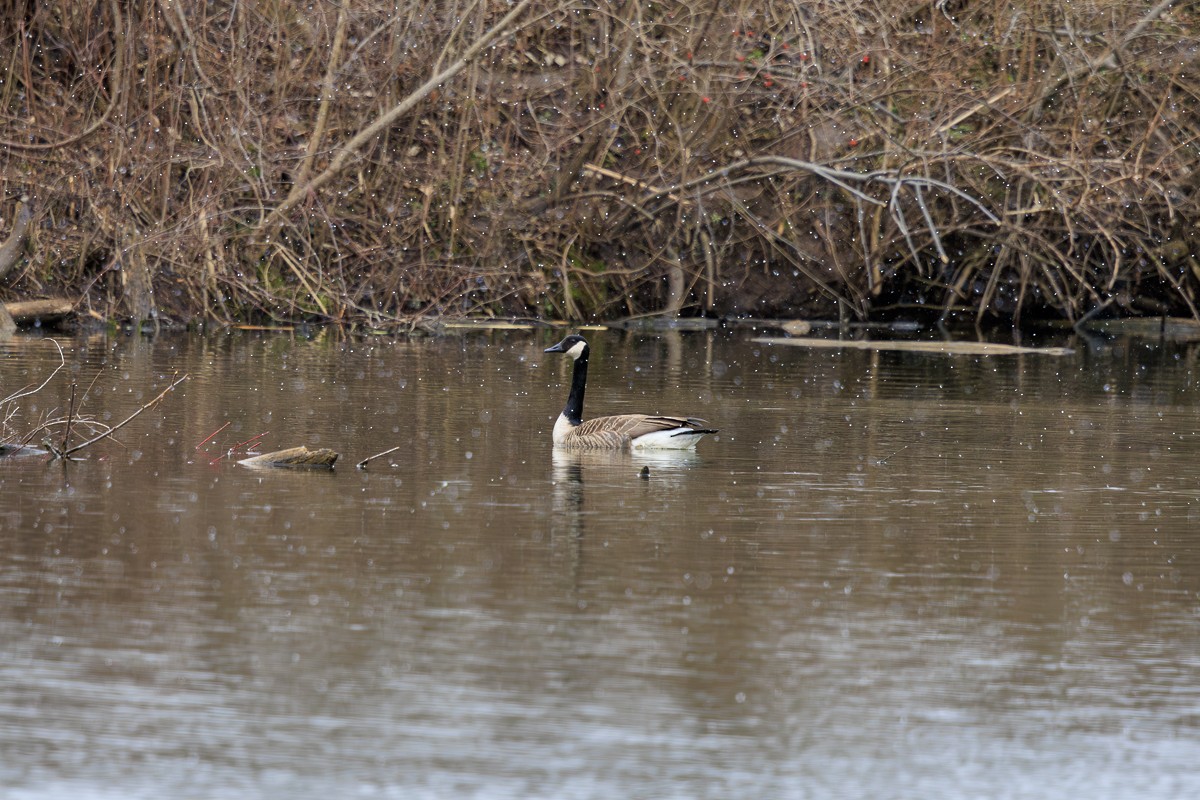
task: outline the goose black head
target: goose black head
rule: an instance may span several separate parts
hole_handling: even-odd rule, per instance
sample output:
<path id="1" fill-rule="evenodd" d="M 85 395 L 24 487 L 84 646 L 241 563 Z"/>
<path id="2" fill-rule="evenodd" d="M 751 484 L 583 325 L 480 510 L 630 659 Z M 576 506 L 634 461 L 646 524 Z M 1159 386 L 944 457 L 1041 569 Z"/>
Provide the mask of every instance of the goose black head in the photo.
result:
<path id="1" fill-rule="evenodd" d="M 572 334 L 553 346 L 546 348 L 544 352 L 549 353 L 566 353 L 576 360 L 588 352 L 589 347 L 585 339 L 576 334 Z"/>

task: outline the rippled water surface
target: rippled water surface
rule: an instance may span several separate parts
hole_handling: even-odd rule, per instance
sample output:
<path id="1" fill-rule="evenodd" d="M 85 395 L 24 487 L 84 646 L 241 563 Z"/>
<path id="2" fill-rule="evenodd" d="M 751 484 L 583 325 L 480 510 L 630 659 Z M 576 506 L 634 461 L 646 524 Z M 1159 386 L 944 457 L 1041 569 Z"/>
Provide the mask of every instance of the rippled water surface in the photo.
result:
<path id="1" fill-rule="evenodd" d="M 689 458 L 553 453 L 547 437 L 571 376 L 568 358 L 541 354 L 553 335 L 507 330 L 407 342 L 251 333 L 188 338 L 63 340 L 68 365 L 43 390 L 1 409 L 17 431 L 63 414 L 75 379 L 84 413 L 114 425 L 162 390 L 177 371 L 192 377 L 158 406 L 66 466 L 29 458 L 0 460 L 0 796 L 24 800 L 57 798 L 1182 798 L 1200 796 L 1200 401 L 1196 348 L 1156 343 L 1078 343 L 1075 356 L 992 357 L 823 351 L 755 344 L 745 333 L 637 335 L 594 332 L 587 414 L 654 410 L 703 416 L 722 430 Z M 222 450 L 260 434 L 267 449 L 325 445 L 343 454 L 334 473 L 254 471 L 220 458 Z M 0 345 L 0 397 L 41 382 L 60 361 L 50 341 L 23 338 Z M 354 462 L 395 445 L 400 450 L 357 471 Z"/>

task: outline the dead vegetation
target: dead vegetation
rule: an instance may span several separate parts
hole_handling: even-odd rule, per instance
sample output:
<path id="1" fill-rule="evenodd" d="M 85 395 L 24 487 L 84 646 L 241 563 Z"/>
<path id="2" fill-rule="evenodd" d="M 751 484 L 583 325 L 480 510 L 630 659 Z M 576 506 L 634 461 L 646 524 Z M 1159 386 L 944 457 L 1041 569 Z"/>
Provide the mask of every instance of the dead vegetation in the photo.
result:
<path id="1" fill-rule="evenodd" d="M 40 383 L 27 385 L 0 398 L 0 457 L 34 455 L 48 455 L 55 459 L 68 460 L 73 454 L 111 437 L 142 414 L 158 405 L 164 398 L 189 377 L 176 375 L 160 393 L 116 424 L 110 425 L 83 411 L 93 385 L 82 388 L 73 380 L 70 385 L 69 398 L 66 410 L 57 407 L 41 412 L 35 421 L 21 419 L 26 405 L 20 402 L 40 394 L 67 365 L 63 349 L 55 339 L 46 339 L 57 351 L 60 362 Z"/>
<path id="2" fill-rule="evenodd" d="M 0 0 L 0 171 L 0 238 L 20 223 L 20 197 L 32 197 L 33 222 L 0 299 L 71 293 L 78 311 L 103 317 L 351 322 L 387 328 L 448 314 L 513 315 L 578 319 L 652 314 L 967 314 L 1005 318 L 1050 313 L 1074 320 L 1097 314 L 1197 314 L 1193 221 L 1198 218 L 1197 11 L 1184 3 L 863 0 L 859 2 L 508 2 L 485 0 L 439 3 L 170 0 Z"/>

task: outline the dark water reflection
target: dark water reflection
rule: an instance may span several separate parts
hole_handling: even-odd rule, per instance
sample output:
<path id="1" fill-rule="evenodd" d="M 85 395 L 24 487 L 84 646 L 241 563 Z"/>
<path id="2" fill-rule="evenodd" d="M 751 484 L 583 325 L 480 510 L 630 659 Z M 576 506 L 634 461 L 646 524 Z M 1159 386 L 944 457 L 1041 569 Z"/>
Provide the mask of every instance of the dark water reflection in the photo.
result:
<path id="1" fill-rule="evenodd" d="M 1200 790 L 1200 477 L 1195 349 L 1154 345 L 1099 346 L 1070 358 L 958 358 L 770 348 L 738 336 L 594 334 L 589 413 L 641 410 L 701 414 L 723 429 L 691 458 L 551 454 L 548 429 L 563 400 L 570 365 L 541 355 L 550 335 L 498 332 L 419 342 L 298 341 L 281 335 L 70 342 L 69 371 L 84 387 L 99 375 L 83 410 L 115 422 L 162 389 L 177 370 L 194 376 L 178 393 L 78 464 L 0 463 L 0 794 L 17 798 L 306 797 L 667 798 L 1192 797 Z M 264 433 L 269 448 L 302 443 L 338 448 L 345 458 L 334 475 L 246 471 L 194 446 L 228 420 L 221 447 Z M 0 396 L 49 374 L 58 356 L 46 342 L 0 344 Z M 18 424 L 67 406 L 64 375 L 22 406 Z M 398 444 L 403 449 L 359 472 L 353 461 Z"/>

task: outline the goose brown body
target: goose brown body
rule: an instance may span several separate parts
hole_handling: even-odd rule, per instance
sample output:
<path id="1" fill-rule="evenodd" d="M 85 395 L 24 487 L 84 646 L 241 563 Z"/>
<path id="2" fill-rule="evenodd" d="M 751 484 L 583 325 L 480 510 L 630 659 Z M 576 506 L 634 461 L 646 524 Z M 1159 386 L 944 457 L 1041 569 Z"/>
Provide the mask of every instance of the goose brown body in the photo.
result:
<path id="1" fill-rule="evenodd" d="M 566 353 L 574 359 L 572 384 L 566 407 L 555 422 L 553 436 L 554 445 L 563 448 L 616 450 L 638 448 L 671 449 L 693 449 L 700 438 L 717 430 L 704 428 L 705 421 L 694 417 L 640 414 L 625 414 L 600 417 L 584 421 L 582 415 L 589 350 L 587 342 L 579 335 L 572 335 L 545 351 Z"/>

